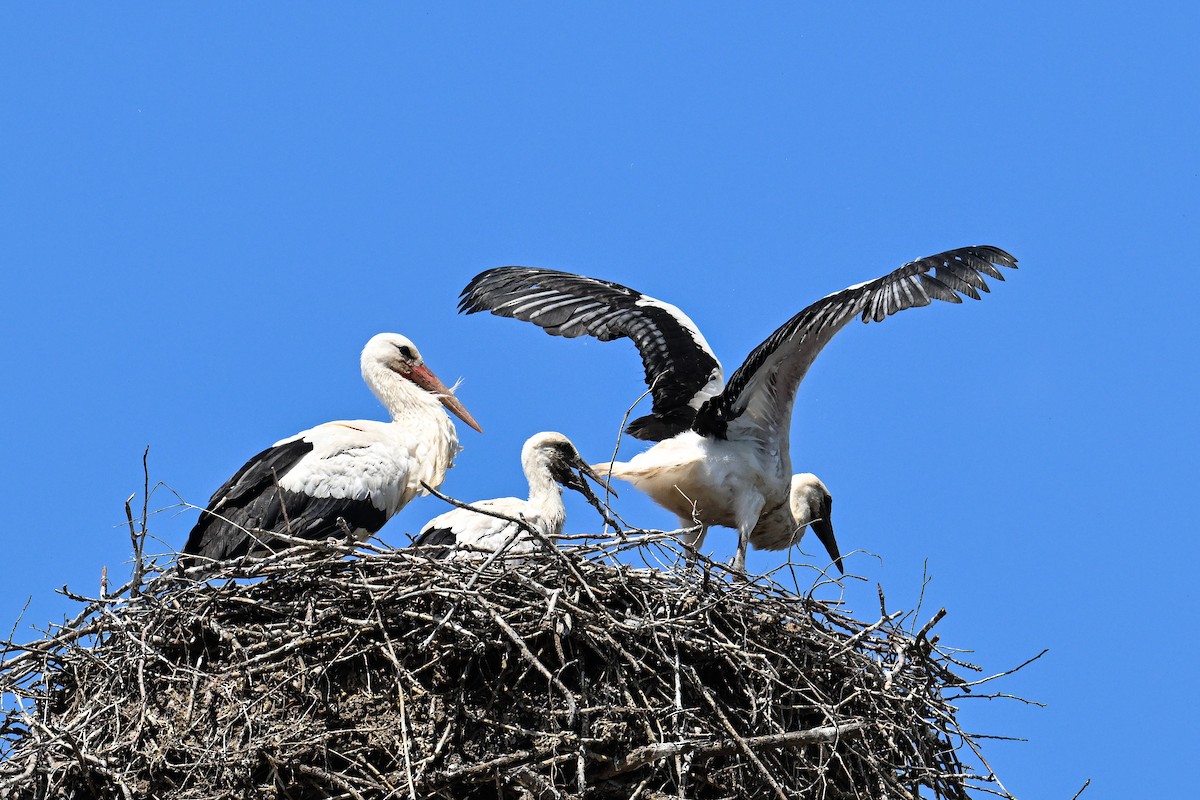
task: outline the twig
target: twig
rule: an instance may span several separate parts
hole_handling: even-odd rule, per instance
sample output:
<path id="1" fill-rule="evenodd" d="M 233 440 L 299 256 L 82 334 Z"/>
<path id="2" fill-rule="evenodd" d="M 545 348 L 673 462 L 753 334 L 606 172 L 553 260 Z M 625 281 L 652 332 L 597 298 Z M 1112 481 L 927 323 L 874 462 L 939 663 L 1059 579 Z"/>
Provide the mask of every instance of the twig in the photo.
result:
<path id="1" fill-rule="evenodd" d="M 656 761 L 686 753 L 707 757 L 731 754 L 747 746 L 753 750 L 798 747 L 819 743 L 829 743 L 849 734 L 859 732 L 868 725 L 865 721 L 851 720 L 843 723 L 810 729 L 763 736 L 754 736 L 741 739 L 712 740 L 689 740 L 646 745 L 610 762 L 605 769 L 598 771 L 597 778 L 604 779 L 631 772 Z"/>
<path id="2" fill-rule="evenodd" d="M 979 685 L 1013 674 L 1039 659 L 1049 651 L 1048 647 L 1034 656 L 1027 659 L 1015 667 L 974 681 L 962 683 L 962 686 L 967 687 Z"/>

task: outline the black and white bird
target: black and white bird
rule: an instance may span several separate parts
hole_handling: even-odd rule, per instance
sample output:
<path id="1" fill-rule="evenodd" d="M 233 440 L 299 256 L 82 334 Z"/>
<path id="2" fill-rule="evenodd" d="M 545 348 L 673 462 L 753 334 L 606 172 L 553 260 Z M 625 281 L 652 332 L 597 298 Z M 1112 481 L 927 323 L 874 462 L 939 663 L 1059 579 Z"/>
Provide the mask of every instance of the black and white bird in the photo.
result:
<path id="1" fill-rule="evenodd" d="M 466 314 L 481 311 L 532 322 L 553 335 L 569 337 L 589 335 L 604 341 L 627 337 L 638 347 L 653 401 L 652 413 L 633 421 L 626 430 L 631 436 L 659 443 L 626 462 L 593 466 L 602 475 L 629 481 L 679 518 L 682 527 L 703 526 L 692 544 L 698 548 L 709 525 L 737 528 L 739 537 L 734 569 L 744 574 L 746 548 L 784 549 L 798 543 L 810 523 L 840 571 L 841 559 L 828 516 L 831 503 L 823 484 L 800 475 L 792 478 L 789 438 L 792 408 L 798 386 L 821 349 L 854 318 L 878 322 L 899 311 L 940 300 L 955 303 L 988 291 L 984 276 L 1004 280 L 998 267 L 1016 268 L 1016 258 L 997 247 L 975 245 L 915 260 L 884 276 L 826 296 L 796 314 L 756 347 L 725 383 L 721 366 L 695 324 L 679 308 L 612 282 L 541 268 L 505 267 L 485 271 L 473 279 L 462 292 L 458 309 Z"/>
<path id="2" fill-rule="evenodd" d="M 471 506 L 522 521 L 551 541 L 561 534 L 566 516 L 561 487 L 573 488 L 586 494 L 590 491 L 584 482 L 585 475 L 607 489 L 606 484 L 580 456 L 568 438 L 558 432 L 541 432 L 531 437 L 524 443 L 521 456 L 522 468 L 529 484 L 529 499 L 510 497 L 478 501 Z M 414 542 L 414 546 L 428 546 L 433 557 L 450 556 L 455 549 L 465 552 L 492 552 L 504 548 L 506 555 L 520 556 L 535 552 L 540 546 L 537 537 L 510 521 L 460 507 L 437 516 L 425 525 Z"/>
<path id="3" fill-rule="evenodd" d="M 327 422 L 280 441 L 252 458 L 215 492 L 186 541 L 184 566 L 227 559 L 279 546 L 273 532 L 314 540 L 334 536 L 364 539 L 377 531 L 415 496 L 426 493 L 421 484 L 440 486 L 459 449 L 454 425 L 442 408 L 449 410 L 478 432 L 481 428 L 454 395 L 425 365 L 415 345 L 406 336 L 383 332 L 370 339 L 360 355 L 363 380 L 391 414 L 391 421 L 360 420 Z"/>

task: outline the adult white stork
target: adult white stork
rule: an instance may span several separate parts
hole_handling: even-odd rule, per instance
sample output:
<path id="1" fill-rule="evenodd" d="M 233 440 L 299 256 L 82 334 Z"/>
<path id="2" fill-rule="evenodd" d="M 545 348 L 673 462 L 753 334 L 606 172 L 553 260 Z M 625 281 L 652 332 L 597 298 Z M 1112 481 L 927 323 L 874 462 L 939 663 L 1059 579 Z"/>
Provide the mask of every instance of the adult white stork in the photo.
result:
<path id="1" fill-rule="evenodd" d="M 415 345 L 406 336 L 383 332 L 369 339 L 360 358 L 363 380 L 391 414 L 391 422 L 368 420 L 327 422 L 280 441 L 252 458 L 216 491 L 191 532 L 184 550 L 183 567 L 208 560 L 222 560 L 278 546 L 271 533 L 314 539 L 343 535 L 363 539 L 375 532 L 415 496 L 425 493 L 421 485 L 439 486 L 459 449 L 454 425 L 442 408 L 448 409 L 477 431 L 482 429 L 452 393 L 425 365 Z"/>
<path id="2" fill-rule="evenodd" d="M 663 507 L 676 514 L 682 526 L 703 525 L 693 544 L 698 548 L 709 525 L 734 527 L 740 535 L 733 568 L 744 573 L 746 548 L 784 549 L 798 543 L 810 523 L 840 571 L 841 560 L 830 522 L 828 493 L 819 481 L 792 474 L 789 440 L 791 411 L 798 386 L 822 347 L 855 317 L 878 323 L 893 313 L 939 300 L 961 304 L 960 294 L 977 300 L 988 288 L 983 276 L 1004 280 L 997 266 L 1016 268 L 1016 258 L 997 247 L 979 246 L 956 249 L 913 261 L 884 276 L 826 296 L 796 314 L 754 349 L 725 384 L 721 366 L 695 324 L 678 308 L 615 283 L 547 269 L 503 266 L 477 275 L 461 293 L 459 311 L 472 313 L 484 310 L 536 324 L 552 335 L 571 337 L 590 335 L 604 341 L 627 337 L 639 348 L 653 401 L 652 413 L 633 421 L 625 430 L 632 436 L 659 443 L 628 461 L 594 467 L 602 474 L 629 481 Z"/>
<path id="3" fill-rule="evenodd" d="M 531 437 L 524 443 L 521 456 L 522 468 L 529 484 L 528 499 L 509 497 L 479 501 L 471 506 L 520 520 L 550 540 L 561 534 L 566 515 L 561 486 L 572 488 L 590 495 L 583 476 L 589 477 L 607 488 L 603 481 L 581 457 L 567 437 L 558 432 L 541 432 Z M 513 555 L 523 555 L 536 551 L 539 546 L 538 540 L 513 522 L 460 507 L 437 516 L 425 525 L 414 542 L 414 546 L 428 546 L 433 557 L 446 557 L 455 549 L 492 552 L 507 546 L 505 553 Z"/>

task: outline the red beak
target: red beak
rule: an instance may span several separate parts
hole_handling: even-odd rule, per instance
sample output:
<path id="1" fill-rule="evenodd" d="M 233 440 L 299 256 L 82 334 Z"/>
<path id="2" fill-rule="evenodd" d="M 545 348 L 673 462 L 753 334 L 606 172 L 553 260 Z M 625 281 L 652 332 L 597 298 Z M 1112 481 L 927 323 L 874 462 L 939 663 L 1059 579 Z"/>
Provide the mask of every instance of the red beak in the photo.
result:
<path id="1" fill-rule="evenodd" d="M 472 428 L 481 433 L 483 432 L 479 425 L 465 408 L 454 396 L 451 390 L 447 387 L 425 365 L 418 365 L 412 367 L 408 374 L 409 379 L 422 388 L 435 395 L 445 407 Z"/>

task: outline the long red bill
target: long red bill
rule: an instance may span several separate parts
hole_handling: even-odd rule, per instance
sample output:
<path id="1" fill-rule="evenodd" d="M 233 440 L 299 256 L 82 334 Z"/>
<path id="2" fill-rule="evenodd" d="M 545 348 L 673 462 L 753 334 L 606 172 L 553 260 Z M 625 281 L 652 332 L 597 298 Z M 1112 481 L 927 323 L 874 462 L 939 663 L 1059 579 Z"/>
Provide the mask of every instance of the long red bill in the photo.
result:
<path id="1" fill-rule="evenodd" d="M 465 423 L 482 434 L 482 429 L 472 416 L 445 385 L 424 364 L 411 367 L 409 374 L 410 379 L 416 384 L 427 391 L 435 395 L 442 404 Z"/>

